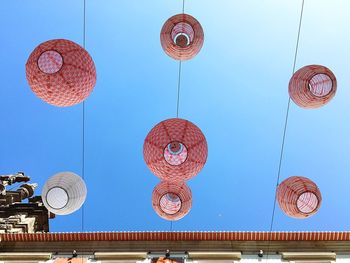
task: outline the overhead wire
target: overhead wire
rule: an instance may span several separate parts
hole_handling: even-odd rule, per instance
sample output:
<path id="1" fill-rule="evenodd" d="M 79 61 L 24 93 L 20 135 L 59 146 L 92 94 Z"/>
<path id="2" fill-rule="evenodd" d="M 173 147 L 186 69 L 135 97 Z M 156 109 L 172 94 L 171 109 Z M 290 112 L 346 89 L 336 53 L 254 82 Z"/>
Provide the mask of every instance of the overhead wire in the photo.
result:
<path id="1" fill-rule="evenodd" d="M 180 96 L 181 80 L 181 74 L 182 66 L 182 62 L 180 59 L 179 63 L 178 74 L 178 78 L 177 95 L 177 103 L 176 118 L 178 118 L 179 114 L 179 110 Z"/>
<path id="2" fill-rule="evenodd" d="M 81 166 L 82 172 L 82 178 L 85 182 L 85 101 L 83 101 L 82 106 L 82 168 Z M 86 0 L 83 0 L 83 47 L 85 50 L 86 42 Z M 84 218 L 85 214 L 84 203 L 82 206 L 81 226 L 82 232 L 83 232 L 85 228 L 85 222 Z"/>
<path id="3" fill-rule="evenodd" d="M 290 108 L 291 99 L 289 96 L 288 99 L 286 110 L 282 140 L 280 151 L 279 161 L 278 168 L 276 183 L 275 189 L 274 202 L 273 206 L 270 227 L 269 229 L 268 248 L 266 261 L 268 258 L 271 239 L 272 230 L 273 230 L 274 221 L 276 206 L 277 196 L 277 192 L 280 180 L 282 164 L 283 162 L 283 157 L 285 145 L 286 133 L 288 125 L 289 114 Z M 300 36 L 303 16 L 304 10 L 304 4 L 305 0 L 302 0 L 301 7 L 299 22 L 298 30 L 295 49 L 293 65 L 292 72 L 292 76 L 295 72 L 296 64 L 298 53 Z"/>
<path id="4" fill-rule="evenodd" d="M 180 97 L 181 81 L 182 64 L 182 63 L 181 59 L 179 62 L 178 73 L 178 78 L 177 95 L 177 103 L 176 118 L 178 118 L 179 114 L 179 109 Z M 182 14 L 184 14 L 185 6 L 185 0 L 183 0 L 182 3 Z"/>
<path id="5" fill-rule="evenodd" d="M 177 101 L 176 114 L 176 118 L 180 117 L 179 116 L 179 111 L 180 97 L 181 79 L 182 66 L 182 62 L 180 59 L 179 63 L 178 72 L 178 77 L 177 94 Z M 185 5 L 185 0 L 183 0 L 182 3 L 182 12 L 184 15 Z M 173 229 L 173 221 L 171 221 L 170 224 L 170 231 L 174 230 Z"/>

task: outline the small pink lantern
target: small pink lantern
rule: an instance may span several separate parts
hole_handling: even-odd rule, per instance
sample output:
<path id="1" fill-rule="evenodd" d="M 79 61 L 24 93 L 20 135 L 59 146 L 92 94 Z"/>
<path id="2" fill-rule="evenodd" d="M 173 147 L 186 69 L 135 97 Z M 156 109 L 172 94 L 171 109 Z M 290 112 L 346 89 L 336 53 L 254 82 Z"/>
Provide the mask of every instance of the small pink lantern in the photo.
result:
<path id="1" fill-rule="evenodd" d="M 158 124 L 150 131 L 145 140 L 143 152 L 145 161 L 150 170 L 157 176 L 163 180 L 187 180 L 198 174 L 203 167 L 206 161 L 208 152 L 206 139 L 200 129 L 192 123 L 186 120 L 178 118 L 164 120 Z"/>
<path id="2" fill-rule="evenodd" d="M 198 54 L 201 49 L 203 45 L 204 39 L 204 33 L 202 28 L 199 22 L 193 17 L 187 14 L 178 14 L 168 19 L 163 26 L 161 31 L 160 38 L 162 47 L 167 55 L 177 60 L 187 60 L 191 59 Z"/>
<path id="3" fill-rule="evenodd" d="M 29 57 L 26 66 L 26 78 L 33 92 L 40 98 L 50 104 L 61 107 L 70 106 L 80 103 L 87 98 L 94 88 L 96 81 L 96 72 L 94 62 L 86 50 L 77 44 L 71 41 L 63 39 L 55 39 L 43 43 L 36 47 Z"/>
<path id="4" fill-rule="evenodd" d="M 305 108 L 318 108 L 328 103 L 334 96 L 336 92 L 337 86 L 337 82 L 335 77 L 333 73 L 327 68 L 323 66 L 319 65 L 310 65 L 302 68 L 295 72 L 290 80 L 289 85 L 289 94 L 291 99 L 299 106 Z"/>
<path id="5" fill-rule="evenodd" d="M 277 194 L 277 199 L 280 207 L 288 216 L 296 218 L 305 218 L 310 216 L 316 213 L 320 207 L 322 199 L 320 191 L 316 184 L 309 179 L 304 177 L 296 176 L 292 176 L 283 181 L 278 187 Z"/>
<path id="6" fill-rule="evenodd" d="M 187 214 L 188 214 L 192 206 L 192 194 L 190 189 L 185 182 L 173 181 L 163 181 L 154 188 L 152 195 L 152 205 L 157 214 L 164 219 L 169 220 L 178 220 L 182 218 Z"/>

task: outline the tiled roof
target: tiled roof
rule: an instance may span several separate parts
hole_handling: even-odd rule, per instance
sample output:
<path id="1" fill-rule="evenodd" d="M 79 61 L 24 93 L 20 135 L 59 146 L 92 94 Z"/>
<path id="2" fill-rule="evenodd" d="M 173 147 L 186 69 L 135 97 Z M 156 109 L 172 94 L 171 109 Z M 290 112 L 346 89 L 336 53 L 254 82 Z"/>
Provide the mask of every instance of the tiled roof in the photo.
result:
<path id="1" fill-rule="evenodd" d="M 85 232 L 81 233 L 39 233 L 31 234 L 27 233 L 17 234 L 0 234 L 0 242 L 32 242 L 43 241 L 47 242 L 54 241 L 269 241 L 267 240 L 276 241 L 350 241 L 350 232 L 267 232 Z"/>

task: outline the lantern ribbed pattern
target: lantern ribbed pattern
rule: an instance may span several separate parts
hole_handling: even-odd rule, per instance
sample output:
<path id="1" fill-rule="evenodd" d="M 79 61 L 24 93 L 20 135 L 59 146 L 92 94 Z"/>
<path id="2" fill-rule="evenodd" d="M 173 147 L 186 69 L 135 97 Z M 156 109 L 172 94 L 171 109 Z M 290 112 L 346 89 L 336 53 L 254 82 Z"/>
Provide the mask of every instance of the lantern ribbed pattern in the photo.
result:
<path id="1" fill-rule="evenodd" d="M 203 167 L 206 161 L 208 152 L 206 139 L 200 129 L 192 123 L 183 119 L 176 118 L 163 121 L 158 124 L 150 131 L 145 140 L 143 152 L 145 161 L 150 170 L 157 176 L 163 180 L 187 180 L 198 174 Z"/>
<path id="2" fill-rule="evenodd" d="M 320 207 L 322 199 L 320 191 L 315 183 L 309 179 L 304 177 L 296 176 L 292 176 L 283 181 L 278 187 L 277 194 L 277 199 L 280 207 L 288 216 L 296 218 L 305 218 L 310 216 L 316 213 Z"/>
<path id="3" fill-rule="evenodd" d="M 192 194 L 190 189 L 185 182 L 173 181 L 163 181 L 154 188 L 152 195 L 152 205 L 157 214 L 164 219 L 169 220 L 178 220 L 182 218 L 187 214 L 188 214 L 192 206 Z"/>
<path id="4" fill-rule="evenodd" d="M 75 105 L 86 99 L 92 91 L 96 82 L 96 72 L 94 63 L 92 59 L 85 49 L 72 41 L 61 39 L 55 39 L 43 43 L 36 47 L 29 57 L 26 66 L 26 78 L 32 90 L 39 98 L 52 105 L 62 107 Z"/>
<path id="5" fill-rule="evenodd" d="M 177 60 L 188 60 L 192 58 L 199 53 L 203 45 L 204 39 L 204 33 L 202 28 L 199 22 L 193 17 L 187 14 L 178 14 L 168 19 L 163 26 L 161 31 L 160 38 L 162 47 L 167 55 Z"/>
<path id="6" fill-rule="evenodd" d="M 66 215 L 74 212 L 80 208 L 83 204 L 86 198 L 87 192 L 86 186 L 84 182 L 81 177 L 71 172 L 62 172 L 53 176 L 47 180 L 42 190 L 42 199 L 45 206 L 49 211 L 55 214 L 62 215 Z"/>
<path id="7" fill-rule="evenodd" d="M 295 72 L 290 80 L 289 85 L 289 94 L 291 99 L 299 106 L 305 108 L 318 108 L 324 105 L 330 101 L 334 96 L 336 92 L 337 87 L 337 83 L 336 78 L 332 72 L 327 68 L 323 66 L 319 65 L 310 65 L 302 68 Z"/>

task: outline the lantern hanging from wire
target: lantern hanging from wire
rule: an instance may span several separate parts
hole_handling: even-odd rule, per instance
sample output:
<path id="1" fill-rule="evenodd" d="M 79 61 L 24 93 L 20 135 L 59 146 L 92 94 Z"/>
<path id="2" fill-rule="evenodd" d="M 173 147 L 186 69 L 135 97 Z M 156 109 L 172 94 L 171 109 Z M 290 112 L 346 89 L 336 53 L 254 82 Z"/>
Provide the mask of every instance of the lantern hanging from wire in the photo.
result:
<path id="1" fill-rule="evenodd" d="M 206 139 L 200 129 L 195 125 L 189 121 L 178 118 L 174 118 L 160 122 L 150 131 L 145 139 L 143 151 L 145 161 L 150 170 L 157 176 L 163 180 L 187 180 L 198 174 L 203 167 L 206 161 L 208 152 Z"/>
<path id="2" fill-rule="evenodd" d="M 166 54 L 173 58 L 177 60 L 187 60 L 191 59 L 198 54 L 201 49 L 203 45 L 204 39 L 204 33 L 202 28 L 199 22 L 195 18 L 190 15 L 186 14 L 179 14 L 174 16 L 173 16 L 166 21 L 161 30 L 160 37 L 162 47 Z"/>
<path id="3" fill-rule="evenodd" d="M 299 106 L 305 108 L 318 108 L 328 103 L 334 96 L 336 92 L 337 87 L 337 83 L 335 75 L 327 68 L 323 66 L 319 65 L 310 65 L 303 67 L 294 73 L 289 83 L 289 94 L 291 99 Z"/>
<path id="4" fill-rule="evenodd" d="M 86 198 L 87 192 L 86 186 L 82 178 L 74 173 L 70 172 L 60 172 L 48 179 L 45 184 L 42 191 L 42 199 L 45 206 L 49 211 L 55 214 L 61 215 L 65 215 L 70 214 L 74 212 L 80 208 L 83 204 Z"/>
<path id="5" fill-rule="evenodd" d="M 152 195 L 152 205 L 157 214 L 164 219 L 173 221 L 178 220 L 182 218 L 187 214 L 188 214 L 192 206 L 192 194 L 190 189 L 184 181 L 161 181 L 154 189 Z"/>
<path id="6" fill-rule="evenodd" d="M 281 209 L 290 217 L 299 218 L 305 218 L 310 216 L 314 214 L 319 210 L 321 203 L 322 199 L 320 191 L 316 184 L 309 179 L 304 177 L 298 176 L 292 176 L 283 181 L 278 187 L 277 192 L 277 200 Z"/>
<path id="7" fill-rule="evenodd" d="M 45 42 L 36 47 L 29 57 L 26 64 L 26 76 L 28 83 L 32 90 L 39 98 L 52 105 L 62 107 L 75 105 L 85 100 L 91 94 L 96 82 L 96 72 L 94 63 L 91 57 L 86 50 L 79 45 L 71 41 L 63 39 L 53 39 Z"/>

